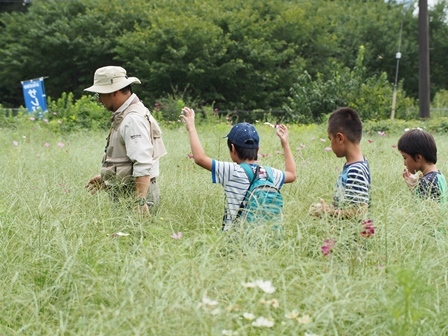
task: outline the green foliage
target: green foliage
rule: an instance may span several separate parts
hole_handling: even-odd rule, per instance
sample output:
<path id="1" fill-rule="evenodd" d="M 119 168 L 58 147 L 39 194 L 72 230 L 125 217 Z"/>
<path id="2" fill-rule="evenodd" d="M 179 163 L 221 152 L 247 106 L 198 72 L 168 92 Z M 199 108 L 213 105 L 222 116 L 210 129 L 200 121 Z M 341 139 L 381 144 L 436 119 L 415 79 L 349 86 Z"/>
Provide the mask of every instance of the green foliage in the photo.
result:
<path id="1" fill-rule="evenodd" d="M 291 89 L 291 96 L 287 105 L 285 105 L 290 120 L 301 123 L 309 123 L 322 121 L 322 116 L 342 106 L 348 106 L 357 110 L 363 120 L 372 119 L 384 119 L 389 117 L 393 90 L 384 72 L 379 76 L 374 76 L 368 77 L 366 74 L 366 69 L 363 64 L 365 48 L 361 46 L 358 55 L 355 67 L 351 70 L 347 68 L 340 69 L 334 68 L 330 70 L 330 76 L 326 77 L 322 74 L 318 74 L 315 80 L 306 72 L 298 77 L 298 79 Z M 404 98 L 404 94 L 400 89 L 400 96 L 396 109 L 398 114 L 410 105 L 412 100 Z"/>
<path id="2" fill-rule="evenodd" d="M 104 107 L 96 101 L 94 101 L 92 96 L 83 96 L 74 102 L 74 95 L 71 93 L 63 93 L 61 97 L 56 100 L 48 99 L 48 109 L 49 111 L 47 117 L 49 125 L 55 129 L 59 129 L 63 131 L 71 131 L 77 129 L 88 129 L 92 130 L 103 129 L 108 129 L 110 125 L 110 112 L 106 111 Z"/>
<path id="3" fill-rule="evenodd" d="M 400 25 L 398 18 L 403 18 L 402 59 L 399 78 L 405 78 L 403 85 L 415 95 L 417 56 L 416 20 L 410 9 L 394 2 L 372 1 L 321 0 L 301 2 L 293 2 L 285 0 L 249 1 L 230 0 L 182 1 L 134 0 L 131 6 L 123 0 L 78 0 L 74 1 L 34 0 L 26 12 L 2 13 L 0 19 L 0 95 L 3 105 L 19 106 L 23 100 L 18 86 L 21 80 L 44 76 L 48 97 L 60 97 L 63 92 L 73 92 L 76 99 L 81 97 L 83 88 L 91 85 L 94 71 L 98 67 L 110 64 L 125 66 L 130 75 L 139 77 L 143 84 L 139 96 L 149 105 L 178 91 L 183 92 L 200 106 L 213 106 L 221 110 L 279 109 L 286 103 L 289 90 L 297 79 L 305 70 L 315 79 L 320 72 L 324 83 L 334 75 L 332 71 L 355 67 L 354 61 L 360 45 L 366 45 L 365 65 L 367 78 L 376 77 L 378 82 L 384 71 L 391 82 L 395 73 L 395 52 Z M 446 60 L 443 53 L 444 33 L 434 40 L 440 47 L 436 57 L 430 57 L 441 73 Z M 435 37 L 446 25 L 443 20 L 443 4 L 432 11 L 434 18 L 429 23 L 441 29 L 433 30 Z M 434 88 L 443 88 L 445 81 L 439 78 Z M 370 116 L 383 112 L 367 111 Z M 381 96 L 381 90 L 374 95 Z"/>

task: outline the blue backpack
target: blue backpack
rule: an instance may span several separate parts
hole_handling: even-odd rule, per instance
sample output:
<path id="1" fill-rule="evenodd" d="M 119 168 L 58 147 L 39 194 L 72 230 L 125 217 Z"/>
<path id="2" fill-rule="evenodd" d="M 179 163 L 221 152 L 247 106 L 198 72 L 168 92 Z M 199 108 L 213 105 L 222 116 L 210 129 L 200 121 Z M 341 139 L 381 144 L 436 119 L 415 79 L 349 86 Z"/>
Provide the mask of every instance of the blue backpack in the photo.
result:
<path id="1" fill-rule="evenodd" d="M 260 179 L 260 166 L 256 167 L 255 174 L 249 164 L 245 163 L 241 163 L 240 165 L 244 170 L 250 182 L 250 185 L 242 202 L 236 218 L 241 219 L 249 223 L 259 223 L 268 221 L 277 222 L 282 221 L 283 209 L 283 198 L 278 188 L 275 187 L 273 179 L 273 172 L 271 167 L 264 166 L 267 175 L 267 179 Z"/>

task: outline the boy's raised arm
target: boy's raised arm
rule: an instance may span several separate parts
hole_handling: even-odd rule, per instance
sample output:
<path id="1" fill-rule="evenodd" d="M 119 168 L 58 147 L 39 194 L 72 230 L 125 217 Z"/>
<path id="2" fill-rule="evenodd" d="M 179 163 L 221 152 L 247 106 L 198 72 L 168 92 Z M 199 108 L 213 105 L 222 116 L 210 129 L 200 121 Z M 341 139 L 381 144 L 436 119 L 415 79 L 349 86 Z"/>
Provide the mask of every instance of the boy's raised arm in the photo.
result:
<path id="1" fill-rule="evenodd" d="M 288 130 L 286 126 L 280 123 L 277 128 L 276 133 L 279 138 L 284 152 L 285 166 L 285 183 L 290 183 L 296 181 L 296 166 L 289 144 L 289 134 Z"/>
<path id="2" fill-rule="evenodd" d="M 195 113 L 193 109 L 186 107 L 182 108 L 182 114 L 180 117 L 184 120 L 189 137 L 190 145 L 193 157 L 196 164 L 210 171 L 211 171 L 212 167 L 212 159 L 206 155 L 201 143 L 199 139 L 197 131 L 195 127 Z"/>

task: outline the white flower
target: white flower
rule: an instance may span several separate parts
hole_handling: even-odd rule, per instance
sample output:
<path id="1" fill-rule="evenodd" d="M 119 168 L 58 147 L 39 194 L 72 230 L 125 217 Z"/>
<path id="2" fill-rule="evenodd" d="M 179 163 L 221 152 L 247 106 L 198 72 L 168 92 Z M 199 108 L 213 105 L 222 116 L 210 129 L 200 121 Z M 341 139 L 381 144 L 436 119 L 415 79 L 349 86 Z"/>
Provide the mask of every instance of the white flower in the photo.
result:
<path id="1" fill-rule="evenodd" d="M 206 306 L 210 306 L 212 307 L 218 305 L 218 302 L 210 299 L 205 296 L 202 299 L 202 304 Z"/>
<path id="2" fill-rule="evenodd" d="M 275 292 L 275 288 L 272 285 L 271 281 L 268 281 L 258 280 L 255 282 L 258 287 L 266 293 L 270 294 L 274 292 Z"/>
<path id="3" fill-rule="evenodd" d="M 214 315 L 215 316 L 220 314 L 221 312 L 220 308 L 215 308 L 215 309 L 211 311 L 211 315 Z"/>
<path id="4" fill-rule="evenodd" d="M 222 335 L 229 336 L 234 336 L 238 335 L 238 332 L 237 331 L 227 330 L 222 330 Z"/>
<path id="5" fill-rule="evenodd" d="M 255 319 L 255 315 L 254 314 L 245 312 L 243 315 L 244 318 L 248 320 L 252 320 Z"/>
<path id="6" fill-rule="evenodd" d="M 298 318 L 299 314 L 297 310 L 294 310 L 290 312 L 286 314 L 285 313 L 285 318 L 290 319 L 292 319 L 290 320 Z"/>
<path id="7" fill-rule="evenodd" d="M 272 307 L 277 308 L 279 307 L 279 303 L 277 299 L 270 299 L 272 300 L 268 301 Z"/>
<path id="8" fill-rule="evenodd" d="M 268 319 L 263 317 L 258 317 L 256 321 L 252 322 L 252 326 L 259 327 L 267 327 L 269 328 L 274 326 L 274 322 L 272 319 Z"/>
<path id="9" fill-rule="evenodd" d="M 313 333 L 309 333 L 305 332 L 304 336 L 318 336 L 318 335 Z"/>
<path id="10" fill-rule="evenodd" d="M 312 322 L 312 320 L 308 314 L 307 314 L 303 316 L 302 317 L 297 319 L 300 324 L 308 324 Z"/>

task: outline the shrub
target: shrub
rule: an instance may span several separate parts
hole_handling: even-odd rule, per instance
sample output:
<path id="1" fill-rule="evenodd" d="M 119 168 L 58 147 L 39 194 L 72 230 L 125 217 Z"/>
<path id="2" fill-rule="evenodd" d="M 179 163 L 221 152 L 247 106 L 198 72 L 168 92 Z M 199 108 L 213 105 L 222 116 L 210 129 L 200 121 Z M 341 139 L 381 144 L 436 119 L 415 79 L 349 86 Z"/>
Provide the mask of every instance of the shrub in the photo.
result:
<path id="1" fill-rule="evenodd" d="M 389 117 L 391 109 L 391 101 L 393 93 L 393 87 L 387 80 L 386 72 L 378 76 L 366 77 L 366 69 L 363 64 L 365 49 L 361 45 L 355 66 L 351 71 L 348 67 L 341 70 L 331 69 L 329 78 L 324 78 L 323 74 L 318 74 L 314 80 L 306 71 L 300 75 L 290 91 L 291 95 L 288 99 L 289 103 L 284 106 L 291 121 L 302 123 L 322 122 L 322 116 L 342 106 L 348 106 L 357 110 L 362 119 L 385 119 Z M 403 114 L 403 110 L 408 111 L 409 107 L 413 105 L 413 101 L 405 96 L 404 92 L 399 88 L 396 110 L 396 115 Z"/>

